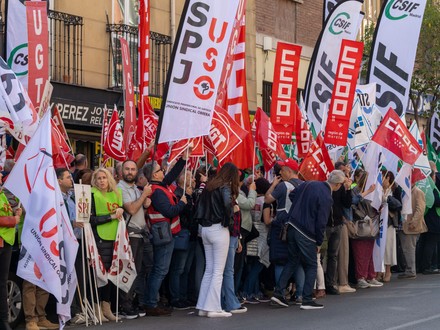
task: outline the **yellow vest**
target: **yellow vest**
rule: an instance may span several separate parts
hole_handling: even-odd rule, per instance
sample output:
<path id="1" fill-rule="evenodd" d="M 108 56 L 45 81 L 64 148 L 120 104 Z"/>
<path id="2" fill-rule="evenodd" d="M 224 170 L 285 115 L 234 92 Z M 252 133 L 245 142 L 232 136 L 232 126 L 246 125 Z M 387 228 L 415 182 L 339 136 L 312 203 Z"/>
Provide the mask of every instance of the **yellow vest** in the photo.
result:
<path id="1" fill-rule="evenodd" d="M 12 209 L 4 192 L 0 192 L 0 216 L 13 216 L 13 212 Z M 6 227 L 0 227 L 0 235 L 4 240 L 7 244 L 13 245 L 15 241 L 15 227 L 10 228 Z"/>
<path id="2" fill-rule="evenodd" d="M 123 205 L 122 198 L 122 191 L 118 187 L 119 197 L 114 191 L 105 193 L 105 195 L 98 189 L 93 186 L 91 191 L 94 197 L 95 207 L 97 217 L 98 216 L 109 215 L 115 212 L 115 210 Z M 101 239 L 114 241 L 116 239 L 117 231 L 119 220 L 113 218 L 110 222 L 103 224 L 97 226 L 97 231 L 98 235 Z"/>

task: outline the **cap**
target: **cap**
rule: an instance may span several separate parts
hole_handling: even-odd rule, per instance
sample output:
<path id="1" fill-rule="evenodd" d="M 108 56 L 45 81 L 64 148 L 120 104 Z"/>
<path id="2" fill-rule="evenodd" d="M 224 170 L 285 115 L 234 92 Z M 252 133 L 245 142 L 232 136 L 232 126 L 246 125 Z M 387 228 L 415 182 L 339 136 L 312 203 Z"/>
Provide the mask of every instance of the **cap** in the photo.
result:
<path id="1" fill-rule="evenodd" d="M 294 160 L 290 158 L 285 159 L 287 160 L 281 161 L 276 162 L 281 166 L 286 166 L 293 170 L 297 172 L 299 170 L 299 166 L 297 162 Z"/>

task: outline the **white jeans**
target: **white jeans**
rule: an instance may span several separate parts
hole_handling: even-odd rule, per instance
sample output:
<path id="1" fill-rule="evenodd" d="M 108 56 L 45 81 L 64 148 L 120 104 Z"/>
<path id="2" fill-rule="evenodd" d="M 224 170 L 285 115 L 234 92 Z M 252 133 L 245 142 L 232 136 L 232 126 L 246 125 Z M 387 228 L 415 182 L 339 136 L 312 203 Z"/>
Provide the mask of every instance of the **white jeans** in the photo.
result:
<path id="1" fill-rule="evenodd" d="M 229 237 L 230 237 L 228 228 L 224 227 L 220 224 L 215 224 L 210 227 L 202 227 L 202 237 L 205 250 L 206 264 L 205 272 L 202 281 L 196 308 L 200 310 L 209 311 L 221 311 L 221 289 L 223 278 L 223 274 L 226 262 L 229 246 Z"/>

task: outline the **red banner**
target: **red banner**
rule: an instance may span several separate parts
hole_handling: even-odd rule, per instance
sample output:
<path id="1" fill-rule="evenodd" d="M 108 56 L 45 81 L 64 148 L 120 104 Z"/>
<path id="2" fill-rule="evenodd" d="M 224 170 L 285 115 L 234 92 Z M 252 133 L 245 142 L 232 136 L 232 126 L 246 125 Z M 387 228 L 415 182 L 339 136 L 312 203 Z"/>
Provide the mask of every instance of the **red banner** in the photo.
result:
<path id="1" fill-rule="evenodd" d="M 422 150 L 419 144 L 394 110 L 390 108 L 372 138 L 372 141 L 374 141 L 393 153 L 403 161 L 411 165 L 413 165 L 421 154 Z"/>
<path id="2" fill-rule="evenodd" d="M 313 143 L 307 155 L 300 165 L 299 173 L 300 173 L 306 181 L 314 180 L 323 181 L 327 180 L 329 173 L 334 170 L 334 166 L 331 160 L 326 147 L 321 132 Z"/>
<path id="3" fill-rule="evenodd" d="M 57 105 L 54 105 L 53 108 L 53 114 L 52 119 L 54 123 L 55 123 L 57 128 L 65 139 L 68 140 L 68 136 L 61 116 L 58 109 Z"/>
<path id="4" fill-rule="evenodd" d="M 190 158 L 194 158 L 203 157 L 204 155 L 203 141 L 203 137 L 197 137 L 199 138 L 194 138 L 181 140 L 177 142 L 172 145 L 168 161 L 170 163 L 177 160 L 177 159 L 187 148 L 190 143 L 192 144 L 192 148 L 193 148 Z"/>
<path id="5" fill-rule="evenodd" d="M 307 154 L 310 148 L 310 146 L 313 141 L 312 135 L 308 125 L 300 110 L 299 106 L 296 103 L 295 108 L 296 113 L 295 116 L 296 122 L 295 133 L 297 148 L 298 149 L 297 154 L 298 158 L 304 158 Z"/>
<path id="6" fill-rule="evenodd" d="M 127 42 L 123 37 L 119 38 L 121 46 L 121 50 L 123 69 L 123 73 L 125 93 L 125 97 L 124 108 L 125 112 L 124 121 L 124 134 L 125 148 L 128 150 L 135 147 L 135 144 L 133 140 L 133 146 L 131 139 L 135 135 L 136 127 L 136 112 L 135 107 L 134 88 L 132 76 L 132 68 L 129 47 Z"/>
<path id="7" fill-rule="evenodd" d="M 252 136 L 250 133 L 251 129 L 248 106 L 246 79 L 246 71 L 245 66 L 246 62 L 245 47 L 245 37 L 246 33 L 245 24 L 245 15 L 243 15 L 241 23 L 240 35 L 238 43 L 235 48 L 235 52 L 232 65 L 232 72 L 227 87 L 227 95 L 224 107 L 235 121 L 246 131 L 249 132 L 243 141 L 230 155 L 230 161 L 234 163 L 238 168 L 243 169 L 252 167 L 253 163 L 254 149 L 253 151 L 254 144 Z"/>
<path id="8" fill-rule="evenodd" d="M 26 1 L 27 33 L 28 31 L 28 94 L 37 112 L 40 112 L 40 105 L 42 101 L 42 96 L 45 83 L 49 77 L 49 59 L 48 52 L 49 46 L 48 31 L 47 5 L 46 1 Z"/>
<path id="9" fill-rule="evenodd" d="M 138 47 L 139 69 L 139 86 L 140 98 L 149 96 L 149 70 L 150 36 L 150 0 L 139 0 L 139 24 L 138 29 L 139 33 L 138 40 Z"/>
<path id="10" fill-rule="evenodd" d="M 341 146 L 346 146 L 351 113 L 354 99 L 356 86 L 362 59 L 363 51 L 363 43 L 361 42 L 344 39 L 342 41 L 335 81 L 325 130 L 325 137 L 324 139 L 326 143 Z"/>
<path id="11" fill-rule="evenodd" d="M 113 111 L 112 116 L 108 125 L 108 129 L 107 134 L 104 138 L 105 139 L 104 146 L 104 150 L 107 155 L 112 158 L 118 161 L 122 161 L 126 160 L 125 148 L 122 130 L 119 118 L 117 111 Z"/>
<path id="12" fill-rule="evenodd" d="M 281 144 L 290 144 L 292 139 L 292 134 L 294 130 L 295 116 L 295 109 L 298 84 L 298 76 L 302 47 L 300 46 L 286 43 L 278 42 L 275 63 L 272 93 L 271 110 L 271 121 L 278 134 Z"/>
<path id="13" fill-rule="evenodd" d="M 284 150 L 278 138 L 278 134 L 274 129 L 268 117 L 261 108 L 258 108 L 254 119 L 254 123 L 256 128 L 256 134 L 255 139 L 260 150 L 262 154 L 263 158 L 264 167 L 266 171 L 270 170 L 274 165 L 276 161 L 278 156 L 283 159 L 287 158 Z"/>
<path id="14" fill-rule="evenodd" d="M 222 163 L 231 152 L 241 143 L 247 132 L 242 129 L 240 125 L 235 122 L 223 108 L 215 106 L 215 108 L 209 136 L 210 140 L 211 148 L 208 147 L 208 150 L 212 148 L 215 152 L 214 153 L 219 162 Z"/>

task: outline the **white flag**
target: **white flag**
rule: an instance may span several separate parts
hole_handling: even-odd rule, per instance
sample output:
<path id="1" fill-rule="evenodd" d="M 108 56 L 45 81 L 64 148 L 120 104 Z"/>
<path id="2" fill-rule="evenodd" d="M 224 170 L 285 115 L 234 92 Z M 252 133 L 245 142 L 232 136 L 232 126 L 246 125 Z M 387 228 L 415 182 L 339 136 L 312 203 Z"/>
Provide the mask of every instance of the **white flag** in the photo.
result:
<path id="1" fill-rule="evenodd" d="M 132 254 L 131 245 L 130 247 L 125 221 L 119 221 L 118 230 L 114 246 L 113 258 L 112 263 L 110 270 L 108 274 L 108 279 L 116 285 L 120 289 L 128 293 L 133 283 L 136 278 L 137 274 Z"/>
<path id="2" fill-rule="evenodd" d="M 375 241 L 373 252 L 373 256 L 374 270 L 377 272 L 384 272 L 384 255 L 385 251 L 386 239 L 388 224 L 388 204 L 385 204 L 380 214 L 379 233 L 379 237 Z"/>
<path id="3" fill-rule="evenodd" d="M 94 270 L 98 288 L 99 287 L 103 287 L 108 283 L 108 279 L 107 272 L 104 266 L 100 255 L 99 254 L 96 243 L 90 223 L 87 221 L 84 225 L 84 235 L 87 248 L 87 258 L 89 261 L 89 263 Z"/>
<path id="4" fill-rule="evenodd" d="M 74 266 L 78 245 L 66 210 L 53 165 L 52 155 L 50 113 L 46 113 L 35 134 L 28 144 L 8 177 L 5 187 L 18 197 L 26 210 L 26 214 L 21 238 L 23 251 L 18 267 L 17 275 L 36 285 L 41 285 L 45 290 L 54 295 L 58 302 L 57 309 L 59 316 L 61 329 L 70 317 L 70 305 L 75 292 L 76 282 L 76 275 Z"/>

